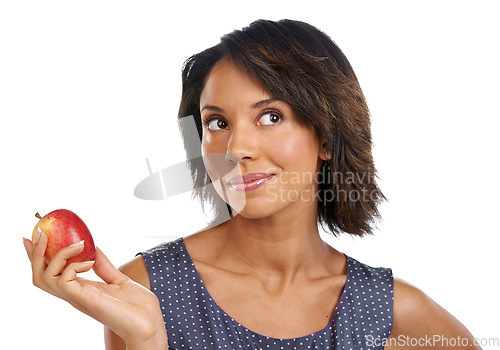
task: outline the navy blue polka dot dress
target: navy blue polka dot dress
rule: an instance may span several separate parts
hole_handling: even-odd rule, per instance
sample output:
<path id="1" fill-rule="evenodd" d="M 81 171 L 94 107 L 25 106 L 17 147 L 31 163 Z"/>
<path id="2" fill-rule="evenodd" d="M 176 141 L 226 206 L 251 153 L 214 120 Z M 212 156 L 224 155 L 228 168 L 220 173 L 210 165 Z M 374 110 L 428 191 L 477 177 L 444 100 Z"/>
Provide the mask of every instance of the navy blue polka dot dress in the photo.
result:
<path id="1" fill-rule="evenodd" d="M 382 340 L 388 337 L 392 329 L 393 285 L 392 270 L 387 268 L 373 268 L 347 256 L 347 277 L 345 286 L 330 323 L 322 330 L 302 337 L 290 339 L 281 339 L 260 335 L 248 329 L 233 319 L 218 306 L 207 291 L 186 249 L 183 237 L 171 242 L 165 243 L 143 253 L 150 280 L 151 289 L 158 298 L 163 315 L 167 333 L 169 349 L 193 349 L 197 350 L 210 349 L 285 349 L 289 350 L 302 349 L 382 349 Z"/>

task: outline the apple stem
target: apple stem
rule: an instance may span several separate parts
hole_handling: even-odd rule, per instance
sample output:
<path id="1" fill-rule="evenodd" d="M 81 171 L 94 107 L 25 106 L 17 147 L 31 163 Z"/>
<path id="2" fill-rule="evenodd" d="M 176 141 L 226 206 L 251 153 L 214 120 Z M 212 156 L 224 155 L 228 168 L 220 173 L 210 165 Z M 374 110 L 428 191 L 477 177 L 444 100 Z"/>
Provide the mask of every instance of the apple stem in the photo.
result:
<path id="1" fill-rule="evenodd" d="M 39 218 L 37 219 L 42 219 L 42 218 L 38 212 L 35 214 L 35 217 Z"/>

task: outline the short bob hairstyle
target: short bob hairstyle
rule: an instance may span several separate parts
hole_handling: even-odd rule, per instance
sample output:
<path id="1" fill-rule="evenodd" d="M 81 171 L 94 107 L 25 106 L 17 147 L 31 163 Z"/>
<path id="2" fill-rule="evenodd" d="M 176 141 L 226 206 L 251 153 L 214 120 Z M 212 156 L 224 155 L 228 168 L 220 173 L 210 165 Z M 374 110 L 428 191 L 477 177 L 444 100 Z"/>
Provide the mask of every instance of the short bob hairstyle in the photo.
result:
<path id="1" fill-rule="evenodd" d="M 241 30 L 236 30 L 222 37 L 220 43 L 192 56 L 185 61 L 182 75 L 183 89 L 178 119 L 193 115 L 199 138 L 203 137 L 200 110 L 200 96 L 208 75 L 215 64 L 225 58 L 258 79 L 268 90 L 271 96 L 287 103 L 292 107 L 300 124 L 313 128 L 320 140 L 326 140 L 326 146 L 332 158 L 323 162 L 321 170 L 323 181 L 319 184 L 318 203 L 318 224 L 334 235 L 343 232 L 360 236 L 371 234 L 375 223 L 380 217 L 378 205 L 386 199 L 375 181 L 376 171 L 373 161 L 369 111 L 357 78 L 349 62 L 337 45 L 324 33 L 313 26 L 303 22 L 290 20 L 271 21 L 267 20 L 257 20 Z M 206 200 L 215 208 L 216 218 L 220 212 L 221 198 L 214 198 L 214 193 L 205 189 L 211 180 L 202 162 L 192 161 L 201 150 L 194 150 L 181 127 L 189 165 L 195 186 L 193 196 L 200 198 L 203 208 Z M 231 211 L 229 205 L 222 203 Z"/>

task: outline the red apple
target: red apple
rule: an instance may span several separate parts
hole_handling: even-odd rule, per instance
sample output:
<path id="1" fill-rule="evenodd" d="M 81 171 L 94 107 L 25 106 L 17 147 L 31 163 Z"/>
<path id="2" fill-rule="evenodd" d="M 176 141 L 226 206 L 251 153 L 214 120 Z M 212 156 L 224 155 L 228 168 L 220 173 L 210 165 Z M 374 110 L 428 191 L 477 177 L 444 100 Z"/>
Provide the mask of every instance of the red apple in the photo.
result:
<path id="1" fill-rule="evenodd" d="M 64 209 L 60 209 L 51 212 L 42 218 L 37 212 L 35 216 L 40 219 L 33 231 L 32 238 L 34 242 L 39 227 L 46 233 L 48 239 L 46 252 L 45 254 L 49 262 L 57 252 L 63 248 L 79 242 L 84 241 L 84 248 L 82 252 L 76 256 L 68 259 L 66 266 L 73 262 L 77 262 L 91 260 L 95 260 L 95 247 L 93 239 L 87 226 L 76 214 L 69 210 Z"/>

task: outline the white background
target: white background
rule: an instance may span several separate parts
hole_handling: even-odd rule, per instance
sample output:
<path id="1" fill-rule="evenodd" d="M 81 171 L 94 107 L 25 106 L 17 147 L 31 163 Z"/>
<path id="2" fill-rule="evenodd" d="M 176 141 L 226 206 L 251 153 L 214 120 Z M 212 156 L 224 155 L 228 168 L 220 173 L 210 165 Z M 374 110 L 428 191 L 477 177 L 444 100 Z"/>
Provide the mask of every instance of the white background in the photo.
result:
<path id="1" fill-rule="evenodd" d="M 307 21 L 329 34 L 346 54 L 358 76 L 369 103 L 373 118 L 374 155 L 380 178 L 380 186 L 390 201 L 380 208 L 385 219 L 374 236 L 363 239 L 326 238 L 340 250 L 370 265 L 392 267 L 395 275 L 415 284 L 462 321 L 476 337 L 500 337 L 498 292 L 499 242 L 498 136 L 500 63 L 498 9 L 494 1 L 414 1 L 376 1 L 306 2 L 277 5 L 268 1 L 235 2 L 171 5 L 164 1 L 3 1 L 0 6 L 0 150 L 1 154 L 0 215 L 2 226 L 2 342 L 18 349 L 103 349 L 102 325 L 31 285 L 30 267 L 20 237 L 30 237 L 37 211 L 44 214 L 61 207 L 78 212 L 92 230 L 96 243 L 116 265 L 121 265 L 142 250 L 200 229 L 208 219 L 187 194 L 156 202 L 139 200 L 132 195 L 136 184 L 148 175 L 145 158 L 149 158 L 154 172 L 185 159 L 175 120 L 179 102 L 181 65 L 187 57 L 217 43 L 220 36 L 259 18 L 275 19 L 288 18 Z"/>

